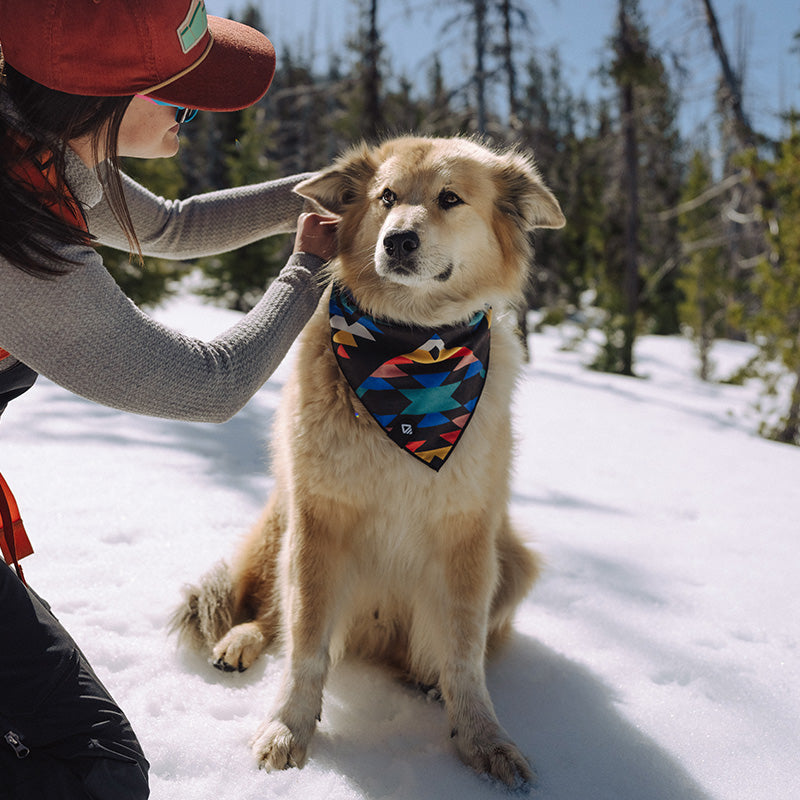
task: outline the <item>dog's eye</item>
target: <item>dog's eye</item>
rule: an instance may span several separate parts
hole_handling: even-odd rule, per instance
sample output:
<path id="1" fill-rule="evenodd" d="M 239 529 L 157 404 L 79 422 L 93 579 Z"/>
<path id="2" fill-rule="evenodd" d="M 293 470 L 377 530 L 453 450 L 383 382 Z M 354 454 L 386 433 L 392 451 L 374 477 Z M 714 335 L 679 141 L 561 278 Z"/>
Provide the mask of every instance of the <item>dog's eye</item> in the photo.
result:
<path id="1" fill-rule="evenodd" d="M 450 190 L 442 190 L 438 198 L 438 204 L 442 209 L 446 210 L 458 205 L 463 204 L 464 201 L 456 194 Z"/>
<path id="2" fill-rule="evenodd" d="M 386 208 L 391 208 L 395 203 L 397 199 L 396 194 L 391 190 L 387 188 L 384 191 L 381 197 L 381 201 Z"/>

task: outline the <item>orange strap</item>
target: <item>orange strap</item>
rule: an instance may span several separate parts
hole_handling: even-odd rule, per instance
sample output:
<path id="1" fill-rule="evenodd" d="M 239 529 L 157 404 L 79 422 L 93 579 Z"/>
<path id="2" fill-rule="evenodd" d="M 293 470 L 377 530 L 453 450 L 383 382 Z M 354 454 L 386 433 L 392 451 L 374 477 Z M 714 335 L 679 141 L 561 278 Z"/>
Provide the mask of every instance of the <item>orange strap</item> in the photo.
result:
<path id="1" fill-rule="evenodd" d="M 0 546 L 6 563 L 13 565 L 20 579 L 24 582 L 24 576 L 18 560 L 33 553 L 33 549 L 26 533 L 15 499 L 1 473 L 0 476 L 0 517 L 1 527 Z"/>
<path id="2" fill-rule="evenodd" d="M 12 162 L 10 173 L 14 178 L 34 191 L 43 207 L 69 224 L 86 233 L 89 241 L 87 224 L 80 205 L 66 186 L 59 182 L 53 164 L 52 152 L 46 151 L 36 154 L 32 153 L 32 142 L 21 134 L 12 132 L 7 135 L 11 141 L 3 144 L 10 147 Z M 25 530 L 16 501 L 1 473 L 0 475 L 0 549 L 6 562 L 14 567 L 20 579 L 24 582 L 24 575 L 18 561 L 34 552 Z M 9 356 L 7 351 L 0 347 L 0 361 Z"/>
<path id="3" fill-rule="evenodd" d="M 33 153 L 33 142 L 19 132 L 11 131 L 6 135 L 11 141 L 5 145 L 10 147 L 12 165 L 8 173 L 18 182 L 25 185 L 35 193 L 41 205 L 57 217 L 88 234 L 88 227 L 80 205 L 66 185 L 59 182 L 53 162 L 53 154 L 49 151 Z"/>

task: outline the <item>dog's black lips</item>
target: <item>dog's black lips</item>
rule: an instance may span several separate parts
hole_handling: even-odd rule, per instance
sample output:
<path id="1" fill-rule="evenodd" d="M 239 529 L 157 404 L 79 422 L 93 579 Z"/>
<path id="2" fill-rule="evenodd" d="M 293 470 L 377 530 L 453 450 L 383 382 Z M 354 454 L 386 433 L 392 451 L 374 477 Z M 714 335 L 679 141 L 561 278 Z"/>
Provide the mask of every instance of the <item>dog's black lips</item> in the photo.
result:
<path id="1" fill-rule="evenodd" d="M 451 262 L 444 271 L 435 276 L 435 280 L 440 282 L 444 282 L 450 279 L 454 270 L 454 266 Z"/>
<path id="2" fill-rule="evenodd" d="M 401 260 L 394 258 L 389 259 L 388 267 L 391 272 L 403 275 L 413 275 L 417 273 L 416 262 L 412 259 Z"/>

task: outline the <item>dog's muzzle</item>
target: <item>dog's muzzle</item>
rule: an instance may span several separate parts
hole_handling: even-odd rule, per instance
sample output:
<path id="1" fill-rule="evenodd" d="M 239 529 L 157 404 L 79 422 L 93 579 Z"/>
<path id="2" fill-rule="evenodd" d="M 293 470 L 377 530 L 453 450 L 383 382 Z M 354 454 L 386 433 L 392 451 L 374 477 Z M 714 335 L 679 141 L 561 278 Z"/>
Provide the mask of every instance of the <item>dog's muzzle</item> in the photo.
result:
<path id="1" fill-rule="evenodd" d="M 418 234 L 412 229 L 391 229 L 377 246 L 376 263 L 378 273 L 404 284 L 411 285 L 430 280 L 445 282 L 453 275 L 453 262 L 439 262 L 421 258 L 422 243 Z"/>
<path id="2" fill-rule="evenodd" d="M 394 264 L 399 265 L 401 270 L 408 271 L 409 267 L 413 266 L 414 257 L 420 246 L 420 240 L 418 234 L 412 230 L 402 230 L 390 232 L 383 238 L 383 247 L 385 253 Z"/>

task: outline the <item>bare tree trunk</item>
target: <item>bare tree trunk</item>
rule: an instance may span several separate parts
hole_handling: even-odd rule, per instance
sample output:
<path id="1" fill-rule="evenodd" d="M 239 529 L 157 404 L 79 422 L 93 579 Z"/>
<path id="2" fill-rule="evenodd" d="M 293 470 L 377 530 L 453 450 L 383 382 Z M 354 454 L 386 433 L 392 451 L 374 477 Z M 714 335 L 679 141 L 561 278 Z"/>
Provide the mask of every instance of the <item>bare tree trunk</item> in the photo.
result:
<path id="1" fill-rule="evenodd" d="M 800 443 L 800 370 L 796 376 L 796 382 L 793 390 L 791 404 L 784 424 L 782 428 L 778 433 L 776 439 L 781 442 L 791 444 L 796 444 Z"/>
<path id="2" fill-rule="evenodd" d="M 517 79 L 513 56 L 512 23 L 512 0 L 501 0 L 499 8 L 501 15 L 503 30 L 502 59 L 506 82 L 509 111 L 509 128 L 513 135 L 518 135 L 520 127 L 519 112 L 519 105 L 517 97 Z M 529 301 L 527 295 L 517 308 L 517 318 L 525 361 L 530 363 L 530 349 L 528 343 L 528 333 L 527 314 Z M 528 268 L 532 270 L 534 265 L 532 261 Z"/>
<path id="3" fill-rule="evenodd" d="M 624 277 L 625 321 L 623 327 L 624 341 L 622 353 L 622 374 L 633 375 L 633 346 L 636 333 L 636 318 L 638 311 L 640 290 L 639 267 L 639 208 L 638 185 L 638 149 L 635 111 L 634 88 L 630 78 L 626 78 L 621 85 L 621 114 L 623 131 L 624 169 L 624 186 L 627 203 L 625 219 L 625 273 Z M 619 17 L 620 52 L 623 60 L 631 58 L 631 44 L 628 18 L 623 2 L 620 2 Z"/>
<path id="4" fill-rule="evenodd" d="M 487 0 L 473 0 L 473 5 L 475 28 L 475 66 L 474 81 L 476 90 L 477 122 L 478 133 L 485 134 L 487 127 L 486 97 L 485 93 L 486 87 L 486 73 L 485 64 L 487 43 L 486 36 L 486 28 L 488 9 Z"/>
<path id="5" fill-rule="evenodd" d="M 790 407 L 782 428 L 778 433 L 776 437 L 778 441 L 790 444 L 800 444 L 800 367 L 795 372 L 795 384 L 793 388 L 790 404 Z M 798 344 L 800 344 L 800 336 L 798 336 Z"/>
<path id="6" fill-rule="evenodd" d="M 501 0 L 500 11 L 503 24 L 503 43 L 502 47 L 503 61 L 503 67 L 506 77 L 509 112 L 509 121 L 512 131 L 516 131 L 519 125 L 519 105 L 517 97 L 517 78 L 513 55 L 512 26 L 512 0 Z"/>
<path id="7" fill-rule="evenodd" d="M 777 262 L 777 253 L 770 247 L 765 214 L 774 208 L 775 201 L 767 181 L 762 177 L 751 173 L 751 184 L 738 188 L 738 202 L 730 204 L 731 209 L 741 211 L 744 217 L 750 216 L 750 222 L 742 224 L 734 221 L 727 214 L 723 219 L 723 224 L 728 233 L 728 245 L 731 274 L 734 278 L 741 270 L 741 262 L 766 251 L 771 262 Z M 725 48 L 711 0 L 701 0 L 705 14 L 713 48 L 719 60 L 723 79 L 724 89 L 722 104 L 728 108 L 732 116 L 731 135 L 739 152 L 755 148 L 759 138 L 754 131 L 744 111 L 741 78 L 735 74 Z M 727 334 L 732 338 L 738 338 L 740 333 L 732 329 Z M 758 213 L 757 206 L 763 209 Z"/>
<path id="8" fill-rule="evenodd" d="M 705 13 L 713 47 L 720 62 L 729 103 L 734 119 L 734 132 L 741 149 L 746 149 L 755 145 L 755 137 L 743 109 L 741 83 L 731 67 L 721 36 L 716 16 L 712 6 L 711 0 L 701 0 Z"/>
<path id="9" fill-rule="evenodd" d="M 370 0 L 367 40 L 367 61 L 364 79 L 365 105 L 365 131 L 368 138 L 373 140 L 377 139 L 383 124 L 380 99 L 380 78 L 379 61 L 381 48 L 377 23 L 378 0 Z"/>

